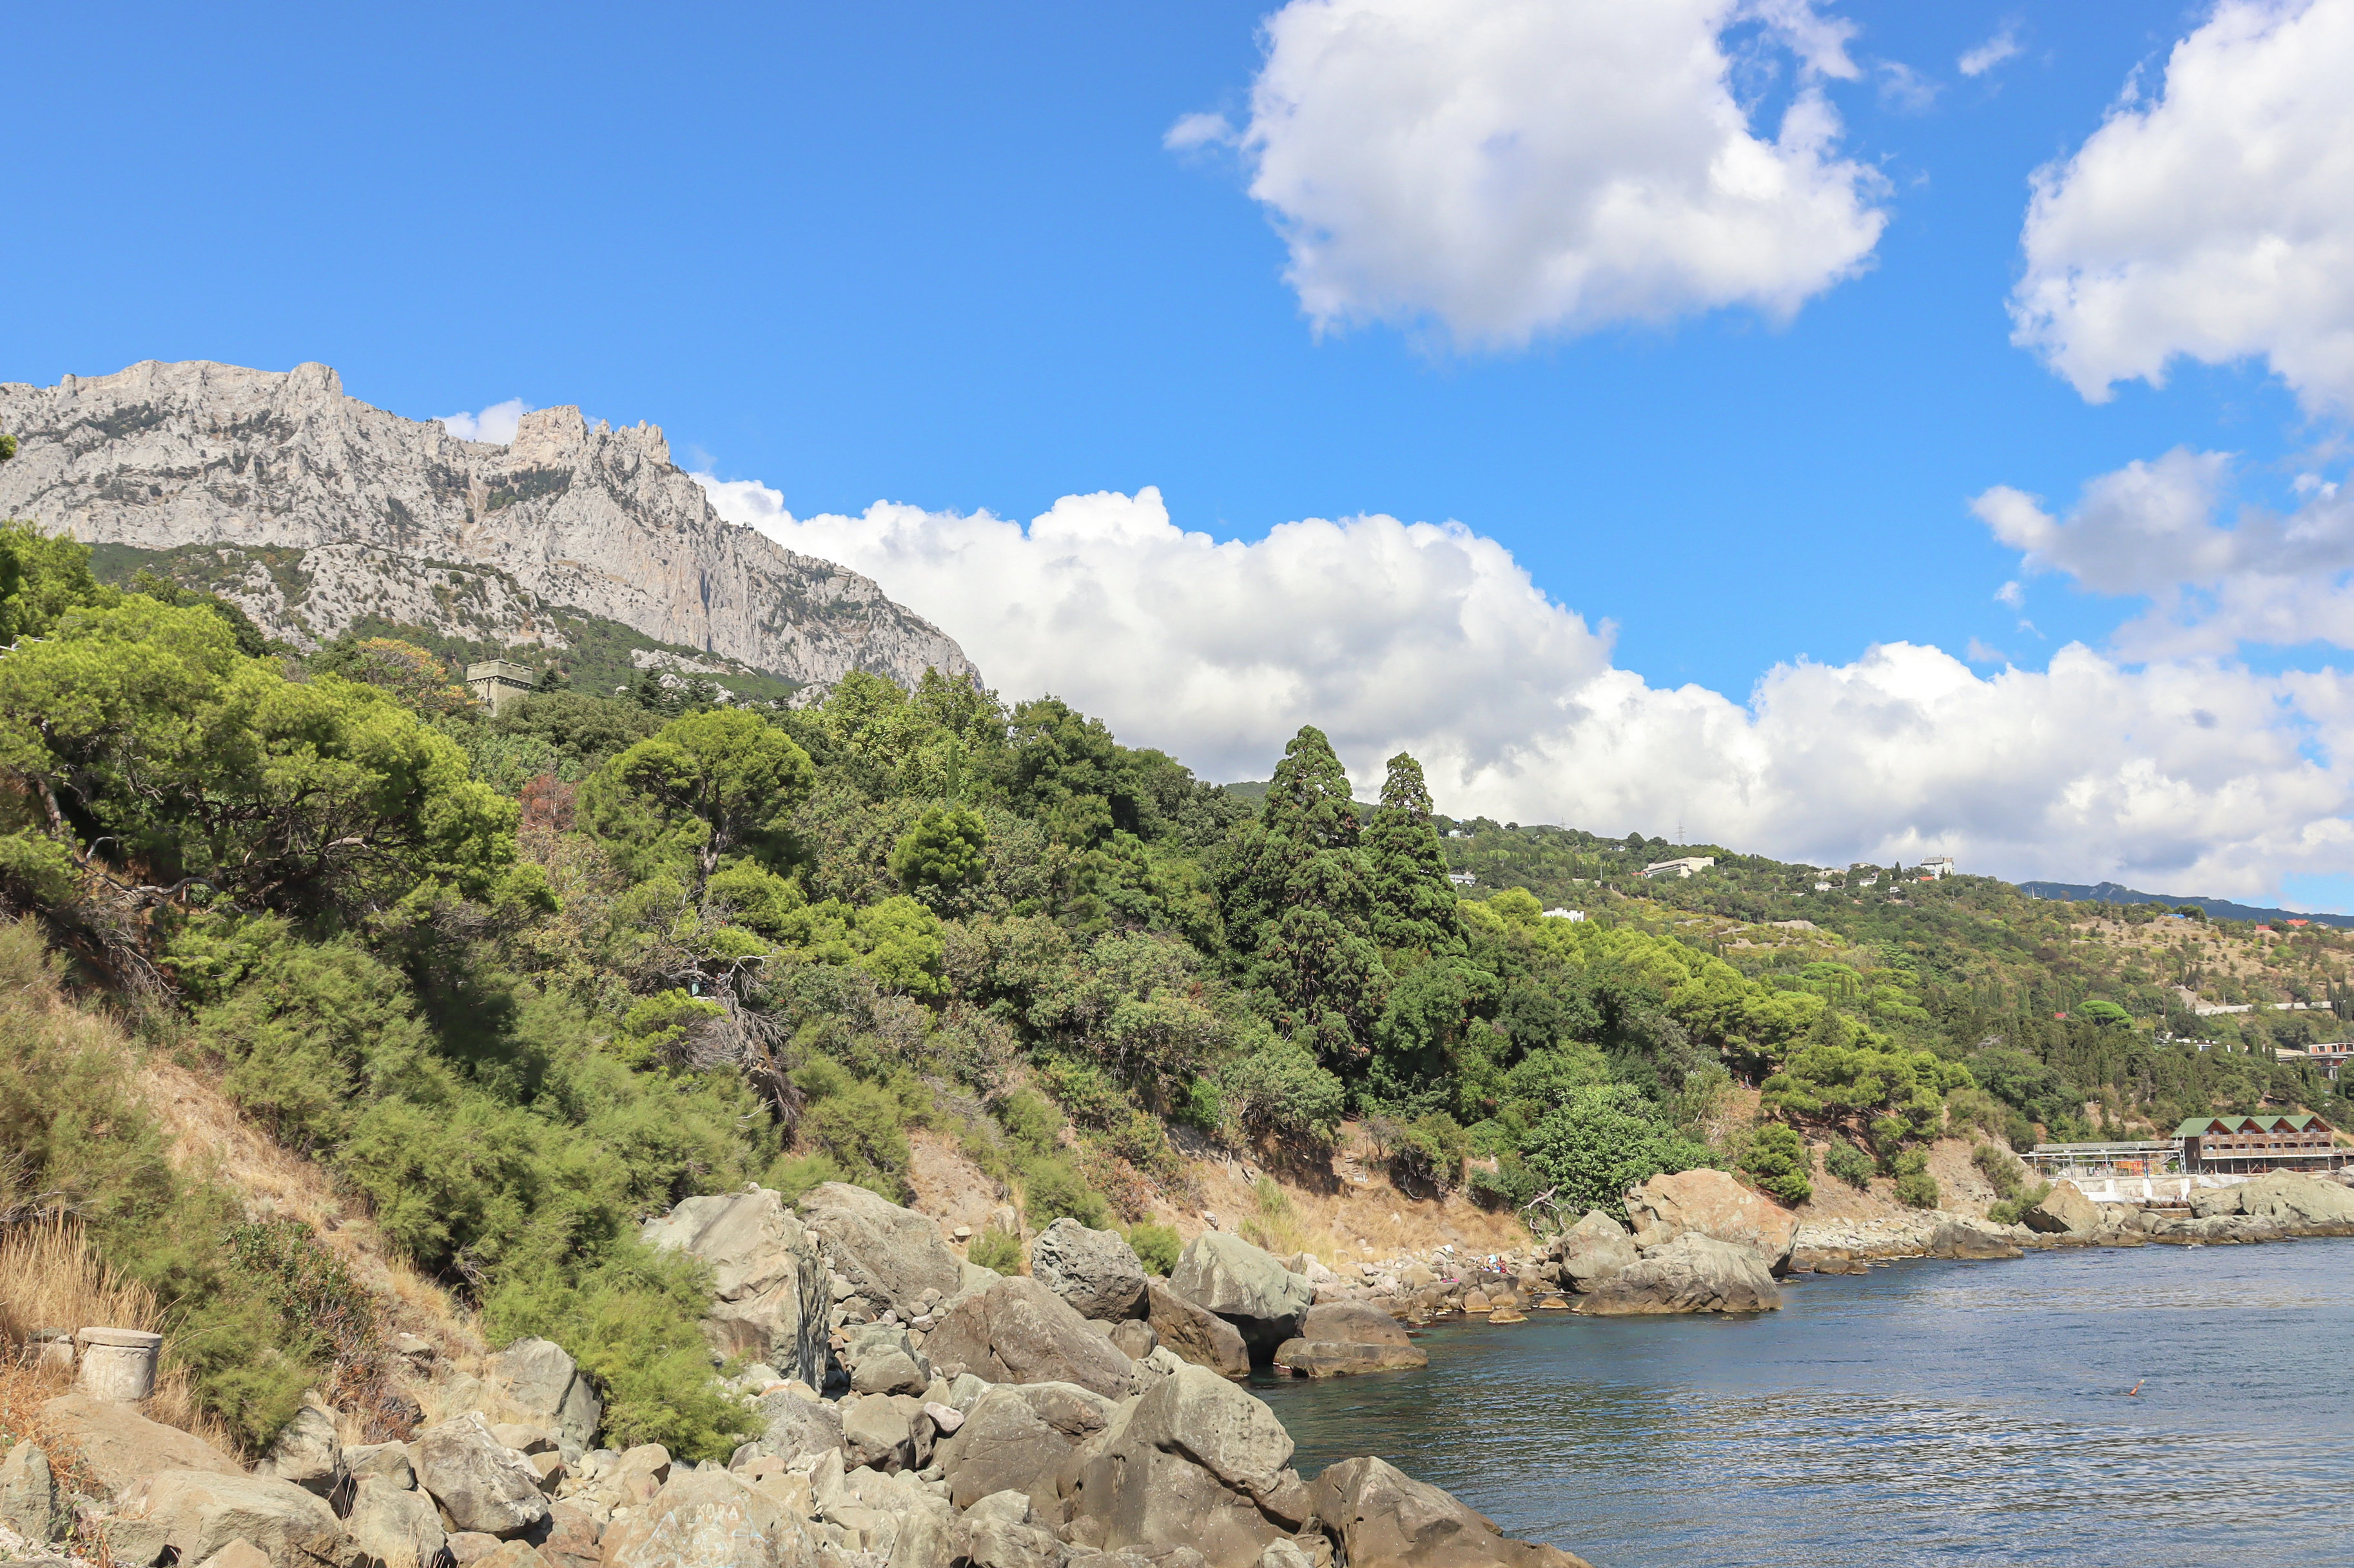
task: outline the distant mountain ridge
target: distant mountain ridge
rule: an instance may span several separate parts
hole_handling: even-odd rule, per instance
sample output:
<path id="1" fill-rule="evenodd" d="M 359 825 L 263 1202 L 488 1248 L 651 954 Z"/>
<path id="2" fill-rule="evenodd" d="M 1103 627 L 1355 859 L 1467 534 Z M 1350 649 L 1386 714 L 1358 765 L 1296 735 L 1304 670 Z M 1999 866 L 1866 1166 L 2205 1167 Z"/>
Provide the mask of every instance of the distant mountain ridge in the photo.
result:
<path id="1" fill-rule="evenodd" d="M 2342 928 L 2354 927 L 2354 916 L 2292 911 L 2280 908 L 2247 906 L 2228 900 L 2201 896 L 2185 896 L 2148 894 L 2107 882 L 2089 885 L 2031 880 L 2015 885 L 2034 897 L 2067 901 L 2087 901 L 2123 905 L 2196 906 L 2211 917 L 2270 923 L 2296 919 Z"/>
<path id="2" fill-rule="evenodd" d="M 334 369 L 313 363 L 279 374 L 207 362 L 146 362 L 102 378 L 67 377 L 52 387 L 0 383 L 0 428 L 19 439 L 18 458 L 0 469 L 0 515 L 27 518 L 89 543 L 177 553 L 206 546 L 211 585 L 274 634 L 306 647 L 363 622 L 408 623 L 474 644 L 565 647 L 567 611 L 617 622 L 648 638 L 807 685 L 863 669 L 912 685 L 928 666 L 956 676 L 973 668 L 953 639 L 886 597 L 873 580 L 718 519 L 695 480 L 674 465 L 659 428 L 590 426 L 572 406 L 526 413 L 511 446 L 460 440 L 437 421 L 408 420 L 346 396 Z"/>

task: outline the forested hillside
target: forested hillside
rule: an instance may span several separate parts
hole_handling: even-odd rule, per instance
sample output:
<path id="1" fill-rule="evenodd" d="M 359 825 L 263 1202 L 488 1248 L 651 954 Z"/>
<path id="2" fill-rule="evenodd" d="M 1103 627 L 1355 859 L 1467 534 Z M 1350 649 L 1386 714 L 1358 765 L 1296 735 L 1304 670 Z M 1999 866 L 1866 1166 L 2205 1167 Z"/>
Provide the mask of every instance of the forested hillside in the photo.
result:
<path id="1" fill-rule="evenodd" d="M 248 1117 L 364 1197 L 390 1244 L 473 1306 L 494 1340 L 535 1331 L 561 1340 L 609 1390 L 609 1429 L 692 1455 L 726 1452 L 744 1415 L 713 1383 L 695 1328 L 705 1288 L 684 1263 L 640 1245 L 638 1224 L 688 1194 L 761 1182 L 791 1194 L 837 1178 L 906 1195 L 912 1128 L 951 1139 L 1016 1201 L 1022 1231 L 977 1238 L 975 1260 L 1014 1265 L 1025 1236 L 1059 1214 L 1128 1227 L 1147 1259 L 1174 1251 L 1162 1222 L 1192 1209 L 1189 1150 L 1239 1150 L 1275 1171 L 1327 1171 L 1335 1130 L 1353 1120 L 1401 1188 L 1615 1209 L 1628 1186 L 1656 1172 L 1720 1163 L 1797 1202 L 1819 1179 L 1893 1175 L 1911 1202 L 1935 1203 L 1922 1150 L 1940 1135 L 1986 1138 L 1985 1168 L 2017 1174 L 1995 1145 L 2259 1098 L 2339 1108 L 2323 1082 L 2262 1052 L 2199 1051 L 2158 1040 L 2144 1002 L 2177 970 L 2221 986 L 2342 985 L 2336 938 L 2301 936 L 2268 951 L 2262 977 L 2220 978 L 2245 941 L 2184 922 L 2156 945 L 1972 877 L 1814 892 L 1812 871 L 1734 855 L 1690 883 L 1632 881 L 1665 847 L 1480 823 L 1448 839 L 1411 757 L 1390 758 L 1378 805 L 1361 809 L 1325 736 L 1302 728 L 1256 806 L 1047 696 L 1016 703 L 932 673 L 911 691 L 858 673 L 801 710 L 642 684 L 629 700 L 549 690 L 493 718 L 423 648 L 348 637 L 305 657 L 266 643 L 232 607 L 152 576 L 129 592 L 94 577 L 83 547 L 14 524 L 0 535 L 0 890 L 21 924 L 0 952 L 0 1217 L 71 1212 L 115 1263 L 173 1302 L 201 1400 L 253 1443 L 267 1437 L 313 1381 L 352 1376 L 372 1351 L 335 1328 L 302 1235 L 253 1227 L 216 1173 L 172 1169 L 118 1059 L 31 995 L 60 974 L 84 1011 L 219 1084 Z"/>

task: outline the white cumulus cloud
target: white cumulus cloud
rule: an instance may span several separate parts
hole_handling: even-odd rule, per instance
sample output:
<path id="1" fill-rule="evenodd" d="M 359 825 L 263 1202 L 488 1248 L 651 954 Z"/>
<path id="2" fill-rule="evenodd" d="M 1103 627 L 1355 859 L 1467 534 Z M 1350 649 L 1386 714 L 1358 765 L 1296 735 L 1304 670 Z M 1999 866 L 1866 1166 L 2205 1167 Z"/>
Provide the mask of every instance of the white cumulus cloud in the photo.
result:
<path id="1" fill-rule="evenodd" d="M 1291 0 L 1265 23 L 1266 54 L 1237 143 L 1251 171 L 1250 193 L 1269 208 L 1289 245 L 1288 280 L 1319 328 L 1367 321 L 1437 324 L 1457 344 L 1497 348 L 1624 322 L 1658 323 L 1723 306 L 1750 306 L 1777 320 L 1867 264 L 1885 223 L 1880 175 L 1839 154 L 1840 121 L 1817 82 L 1861 75 L 1845 48 L 1853 26 L 1799 0 Z M 1725 33 L 1753 24 L 1796 56 L 1803 83 L 1776 127 L 1761 131 L 1734 92 Z M 1168 132 L 1172 146 L 1196 146 L 1229 134 L 1214 117 L 1193 115 Z"/>
<path id="2" fill-rule="evenodd" d="M 462 412 L 439 418 L 451 436 L 461 440 L 504 445 L 512 444 L 519 427 L 519 419 L 533 408 L 519 397 L 484 407 L 479 413 Z"/>
<path id="3" fill-rule="evenodd" d="M 2354 408 L 2354 0 L 2225 0 L 2170 52 L 2160 95 L 2147 103 L 2126 98 L 2072 157 L 2038 172 L 2024 228 L 2025 271 L 2011 301 L 2016 341 L 2039 352 L 2088 399 L 2104 400 L 2121 379 L 2160 385 L 2176 355 L 2214 365 L 2260 356 L 2314 409 Z"/>
<path id="4" fill-rule="evenodd" d="M 2230 454 L 2177 449 L 2156 460 L 2134 462 L 2088 482 L 2074 509 L 2055 517 L 2039 498 L 2002 485 L 1981 493 L 1971 505 L 2000 541 L 2021 551 L 2028 570 L 2059 572 L 2097 594 L 2148 597 L 2153 605 L 2115 634 L 2116 650 L 2131 658 L 2225 654 L 2248 642 L 2286 647 L 2315 642 L 2354 648 L 2354 499 L 2316 475 L 2299 476 L 2300 504 L 2285 515 L 2261 506 L 2244 505 L 2225 524 L 2236 477 Z"/>
<path id="5" fill-rule="evenodd" d="M 1258 540 L 1218 542 L 1172 524 L 1157 491 L 1068 496 L 1031 523 L 878 503 L 860 515 L 793 516 L 774 489 L 704 477 L 716 508 L 795 549 L 850 565 L 955 636 L 1009 697 L 1052 692 L 1105 720 L 1128 743 L 1164 747 L 1211 779 L 1264 778 L 1298 725 L 1324 727 L 1359 783 L 1371 787 L 1392 752 L 1414 751 L 1447 810 L 1611 832 L 1672 832 L 1826 864 L 1956 853 L 1969 869 L 2248 895 L 2272 892 L 2282 871 L 2354 871 L 2349 773 L 2328 746 L 2354 716 L 2354 686 L 2329 673 L 2264 675 L 2203 658 L 2128 667 L 2079 645 L 2062 650 L 2041 673 L 2009 667 L 1983 676 L 1936 648 L 1886 644 L 1845 665 L 1779 664 L 1742 701 L 1694 685 L 1661 690 L 1611 662 L 1611 633 L 1546 597 L 1502 546 L 1462 527 L 1373 516 L 1286 523 Z"/>

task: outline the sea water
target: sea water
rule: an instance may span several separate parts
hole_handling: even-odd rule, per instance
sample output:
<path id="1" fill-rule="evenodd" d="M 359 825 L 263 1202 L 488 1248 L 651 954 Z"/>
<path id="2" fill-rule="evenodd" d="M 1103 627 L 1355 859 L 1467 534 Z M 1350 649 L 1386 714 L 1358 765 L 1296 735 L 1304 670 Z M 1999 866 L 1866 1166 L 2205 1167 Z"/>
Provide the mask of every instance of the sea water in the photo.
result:
<path id="1" fill-rule="evenodd" d="M 1440 1325 L 1423 1336 L 1428 1369 L 1319 1383 L 1263 1381 L 1257 1388 L 1294 1436 L 1303 1475 L 1349 1455 L 1376 1454 L 1450 1491 L 1516 1534 L 1575 1551 L 1603 1568 L 1818 1568 L 1837 1564 L 2354 1565 L 2354 1238 L 2250 1245 L 2053 1251 L 1994 1263 L 1908 1260 L 1857 1276 L 1794 1277 L 1781 1311 L 1752 1317 L 1592 1319 L 1535 1311 L 1521 1325 Z"/>

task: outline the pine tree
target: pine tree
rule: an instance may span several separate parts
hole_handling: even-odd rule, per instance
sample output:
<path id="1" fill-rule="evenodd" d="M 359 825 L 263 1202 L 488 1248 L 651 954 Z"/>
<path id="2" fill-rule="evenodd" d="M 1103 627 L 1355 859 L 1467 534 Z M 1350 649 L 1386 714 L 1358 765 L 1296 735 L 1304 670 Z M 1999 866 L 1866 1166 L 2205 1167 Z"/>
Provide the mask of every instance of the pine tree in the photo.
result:
<path id="1" fill-rule="evenodd" d="M 1384 948 L 1436 952 L 1461 950 L 1462 940 L 1456 916 L 1456 897 L 1432 815 L 1432 803 L 1419 762 L 1403 751 L 1389 759 L 1379 807 L 1363 842 L 1369 867 L 1373 935 Z"/>

